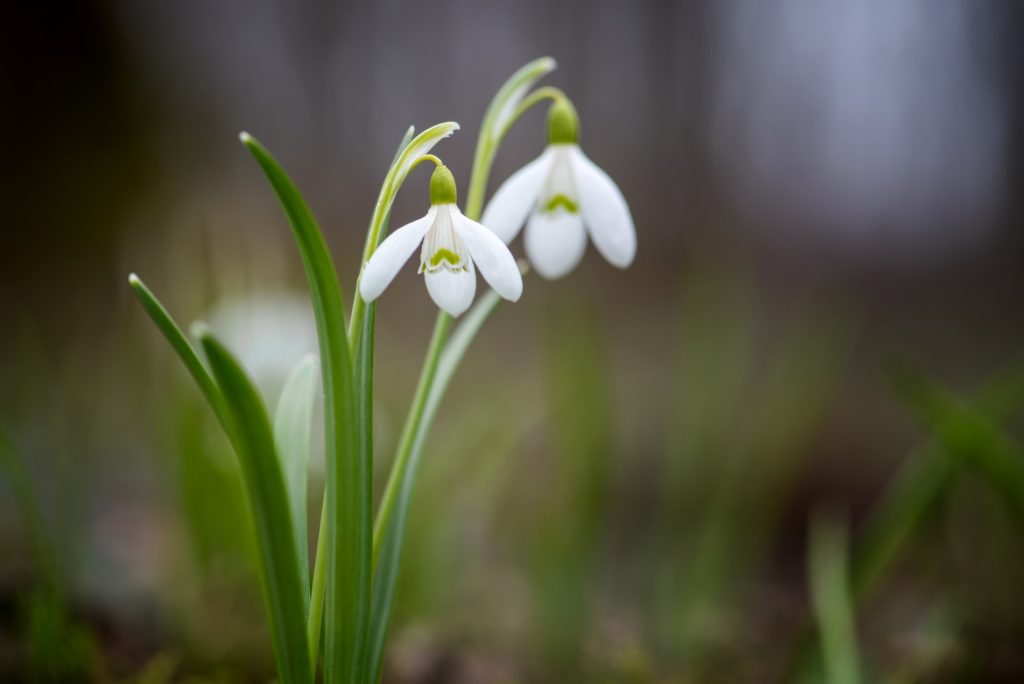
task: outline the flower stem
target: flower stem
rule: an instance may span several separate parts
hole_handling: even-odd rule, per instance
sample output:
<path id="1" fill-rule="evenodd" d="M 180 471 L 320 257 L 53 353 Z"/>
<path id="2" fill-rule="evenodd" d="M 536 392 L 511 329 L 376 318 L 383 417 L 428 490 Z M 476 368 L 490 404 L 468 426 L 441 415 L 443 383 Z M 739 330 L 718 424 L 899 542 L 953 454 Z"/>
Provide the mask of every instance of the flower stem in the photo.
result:
<path id="1" fill-rule="evenodd" d="M 439 359 L 453 322 L 453 318 L 442 311 L 438 315 L 409 414 L 403 427 L 397 452 L 378 512 L 374 530 L 373 541 L 372 564 L 376 567 L 382 539 L 394 510 L 401 485 L 404 480 L 404 475 L 409 466 L 411 454 L 419 431 L 425 408 L 436 374 Z"/>
<path id="2" fill-rule="evenodd" d="M 535 105 L 547 99 L 558 100 L 566 97 L 560 89 L 548 85 L 537 89 L 525 97 L 518 105 L 506 123 L 499 130 L 493 130 L 492 122 L 485 120 L 482 127 L 475 154 L 466 206 L 465 215 L 472 220 L 479 220 L 483 207 L 483 202 L 490 171 L 494 158 L 503 139 L 523 114 Z"/>
<path id="3" fill-rule="evenodd" d="M 324 597 L 326 574 L 326 555 L 327 542 L 326 538 L 327 522 L 327 513 L 326 496 L 324 496 L 316 545 L 316 553 L 311 588 L 311 597 L 307 629 L 307 636 L 309 647 L 310 661 L 315 674 L 319 649 L 324 603 Z"/>

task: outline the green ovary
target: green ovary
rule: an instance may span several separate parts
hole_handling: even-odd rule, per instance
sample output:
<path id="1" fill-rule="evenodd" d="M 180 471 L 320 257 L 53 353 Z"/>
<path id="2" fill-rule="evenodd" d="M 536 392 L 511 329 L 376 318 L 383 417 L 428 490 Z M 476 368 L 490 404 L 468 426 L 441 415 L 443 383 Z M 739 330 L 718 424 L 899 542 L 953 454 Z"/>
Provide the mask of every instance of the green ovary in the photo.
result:
<path id="1" fill-rule="evenodd" d="M 458 265 L 461 261 L 460 256 L 449 250 L 441 247 L 430 259 L 430 265 L 433 269 L 437 267 L 444 261 L 446 261 L 453 266 Z"/>
<path id="2" fill-rule="evenodd" d="M 561 206 L 565 208 L 567 212 L 574 214 L 579 212 L 579 205 L 567 196 L 563 194 L 556 194 L 544 205 L 544 211 L 551 212 Z"/>

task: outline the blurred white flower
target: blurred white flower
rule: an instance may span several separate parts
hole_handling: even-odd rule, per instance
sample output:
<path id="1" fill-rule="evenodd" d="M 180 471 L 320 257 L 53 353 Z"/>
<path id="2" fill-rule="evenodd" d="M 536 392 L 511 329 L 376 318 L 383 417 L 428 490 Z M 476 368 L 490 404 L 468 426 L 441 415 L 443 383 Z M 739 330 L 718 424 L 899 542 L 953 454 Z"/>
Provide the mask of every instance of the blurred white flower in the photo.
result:
<path id="1" fill-rule="evenodd" d="M 315 324 L 309 302 L 302 297 L 284 293 L 256 293 L 246 296 L 229 297 L 220 302 L 203 318 L 209 321 L 210 326 L 238 356 L 244 368 L 253 378 L 265 398 L 276 398 L 290 372 L 303 357 L 318 350 Z"/>
<path id="2" fill-rule="evenodd" d="M 455 182 L 446 166 L 437 166 L 431 180 L 431 207 L 425 216 L 396 230 L 379 245 L 365 265 L 359 284 L 360 295 L 367 303 L 375 300 L 390 283 L 418 246 L 422 243 L 419 272 L 424 274 L 427 289 L 437 306 L 453 316 L 461 315 L 472 303 L 476 289 L 475 265 L 492 288 L 505 299 L 516 302 L 522 293 L 522 278 L 515 260 L 504 243 L 484 226 L 465 217 L 455 203 Z"/>
<path id="3" fill-rule="evenodd" d="M 630 210 L 620 189 L 606 173 L 586 157 L 577 143 L 577 118 L 571 104 L 566 101 L 556 101 L 549 115 L 549 145 L 539 157 L 509 177 L 497 191 L 483 213 L 482 222 L 507 244 L 513 240 L 525 223 L 524 249 L 532 265 L 541 276 L 552 279 L 566 275 L 578 265 L 585 251 L 588 231 L 595 246 L 605 259 L 616 267 L 626 268 L 633 262 L 636 250 L 636 233 Z"/>

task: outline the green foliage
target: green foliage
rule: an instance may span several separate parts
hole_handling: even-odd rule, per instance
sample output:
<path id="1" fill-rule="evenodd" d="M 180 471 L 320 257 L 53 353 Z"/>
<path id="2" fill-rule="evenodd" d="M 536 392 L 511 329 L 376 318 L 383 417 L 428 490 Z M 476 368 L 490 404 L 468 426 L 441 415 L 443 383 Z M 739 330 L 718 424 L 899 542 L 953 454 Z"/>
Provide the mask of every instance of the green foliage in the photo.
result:
<path id="1" fill-rule="evenodd" d="M 258 540 L 262 584 L 267 605 L 279 675 L 283 682 L 309 682 L 312 677 L 306 634 L 307 605 L 301 580 L 287 490 L 280 460 L 274 446 L 274 438 L 266 411 L 254 385 L 231 353 L 208 331 L 199 332 L 202 345 L 225 400 L 229 422 L 236 437 L 237 448 Z"/>
<path id="2" fill-rule="evenodd" d="M 822 512 L 811 520 L 808 574 L 810 578 L 812 602 L 817 619 L 822 647 L 825 676 L 824 680 L 830 684 L 856 684 L 861 681 L 858 651 L 848 574 L 848 547 L 846 530 L 838 520 Z"/>
<path id="3" fill-rule="evenodd" d="M 309 282 L 318 334 L 324 396 L 326 484 L 326 524 L 327 556 L 326 585 L 325 675 L 328 683 L 359 681 L 365 651 L 371 577 L 370 560 L 371 475 L 366 458 L 359 454 L 358 415 L 349 343 L 345 335 L 345 317 L 336 272 L 321 232 L 297 188 L 270 153 L 247 133 L 240 137 L 260 165 L 283 207 L 295 238 Z"/>
<path id="4" fill-rule="evenodd" d="M 317 381 L 317 365 L 315 357 L 311 355 L 302 359 L 293 370 L 283 388 L 275 414 L 274 425 L 274 437 L 286 483 L 297 557 L 299 561 L 304 597 L 308 597 L 310 590 L 307 520 L 308 516 L 307 499 L 307 487 L 310 452 L 310 438 Z"/>

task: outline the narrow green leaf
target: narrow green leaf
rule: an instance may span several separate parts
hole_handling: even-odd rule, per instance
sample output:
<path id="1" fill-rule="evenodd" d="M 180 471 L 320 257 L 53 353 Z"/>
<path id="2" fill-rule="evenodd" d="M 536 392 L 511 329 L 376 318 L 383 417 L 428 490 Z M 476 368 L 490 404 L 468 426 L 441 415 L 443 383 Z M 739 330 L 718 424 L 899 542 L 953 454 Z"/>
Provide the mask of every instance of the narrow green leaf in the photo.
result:
<path id="1" fill-rule="evenodd" d="M 307 485 L 310 454 L 310 438 L 317 381 L 317 362 L 314 355 L 310 354 L 300 360 L 290 375 L 282 391 L 275 414 L 274 427 L 274 437 L 286 483 L 304 597 L 309 597 L 309 571 Z"/>
<path id="2" fill-rule="evenodd" d="M 811 521 L 808 573 L 810 580 L 812 601 L 817 619 L 822 646 L 826 682 L 830 684 L 856 684 L 861 681 L 856 633 L 848 573 L 848 545 L 846 528 L 833 519 L 818 513 Z"/>
<path id="3" fill-rule="evenodd" d="M 373 464 L 372 414 L 373 348 L 375 302 L 367 306 L 364 321 L 361 327 L 359 345 L 354 339 L 349 340 L 350 348 L 354 347 L 354 381 L 356 385 L 359 432 L 359 452 L 368 477 L 372 478 Z M 310 614 L 307 633 L 310 644 L 310 661 L 316 663 L 318 652 L 321 627 L 325 572 L 324 540 L 326 527 L 324 523 L 327 507 L 322 510 L 320 528 L 318 532 L 312 588 Z M 414 126 L 410 126 L 403 137 L 392 161 L 392 168 L 410 143 L 415 132 Z M 365 680 L 365 649 L 357 663 L 357 674 L 360 681 Z M 390 209 L 384 216 L 380 228 L 381 237 L 387 233 L 390 217 Z M 368 496 L 366 517 L 372 516 L 372 502 Z M 368 230 L 368 234 L 375 230 L 376 213 Z M 372 491 L 372 479 L 366 485 L 368 491 Z"/>
<path id="4" fill-rule="evenodd" d="M 345 317 L 336 272 L 321 232 L 295 185 L 268 151 L 252 137 L 243 132 L 240 139 L 257 160 L 282 204 L 298 246 L 309 283 L 318 333 L 325 410 L 327 565 L 326 575 L 325 676 L 327 682 L 354 682 L 357 673 L 354 655 L 365 650 L 371 580 L 370 564 L 371 540 L 370 498 L 372 494 L 365 485 L 370 481 L 363 460 L 359 458 L 356 408 L 349 343 L 345 335 Z"/>
<path id="5" fill-rule="evenodd" d="M 222 389 L 229 421 L 237 438 L 238 453 L 258 542 L 262 586 L 269 615 L 279 676 L 282 682 L 304 684 L 313 680 L 306 639 L 306 602 L 300 578 L 287 492 L 268 417 L 255 387 L 232 354 L 207 330 L 200 328 L 197 332 L 218 385 Z"/>
<path id="6" fill-rule="evenodd" d="M 907 372 L 903 374 L 900 390 L 909 406 L 934 433 L 952 457 L 963 460 L 971 467 L 980 472 L 1003 498 L 1020 523 L 1024 523 L 1024 455 L 1018 444 L 987 412 L 964 401 L 929 378 L 921 374 Z"/>
<path id="7" fill-rule="evenodd" d="M 446 336 L 452 319 L 444 315 L 439 317 L 416 398 L 402 435 L 402 439 L 374 527 L 374 548 L 375 568 L 370 635 L 370 663 L 373 675 L 372 682 L 379 682 L 392 612 L 412 491 L 427 435 L 449 384 L 470 345 L 483 325 L 502 300 L 496 292 L 490 290 L 474 304 L 450 338 Z M 428 361 L 446 338 L 448 342 L 437 357 L 436 366 Z M 526 266 L 521 263 L 520 268 L 525 274 Z"/>
<path id="8" fill-rule="evenodd" d="M 129 275 L 129 283 L 149 316 L 179 357 L 213 410 L 218 420 L 234 444 L 234 441 L 226 417 L 226 409 L 219 389 L 193 347 L 180 328 L 161 303 L 134 273 Z"/>

